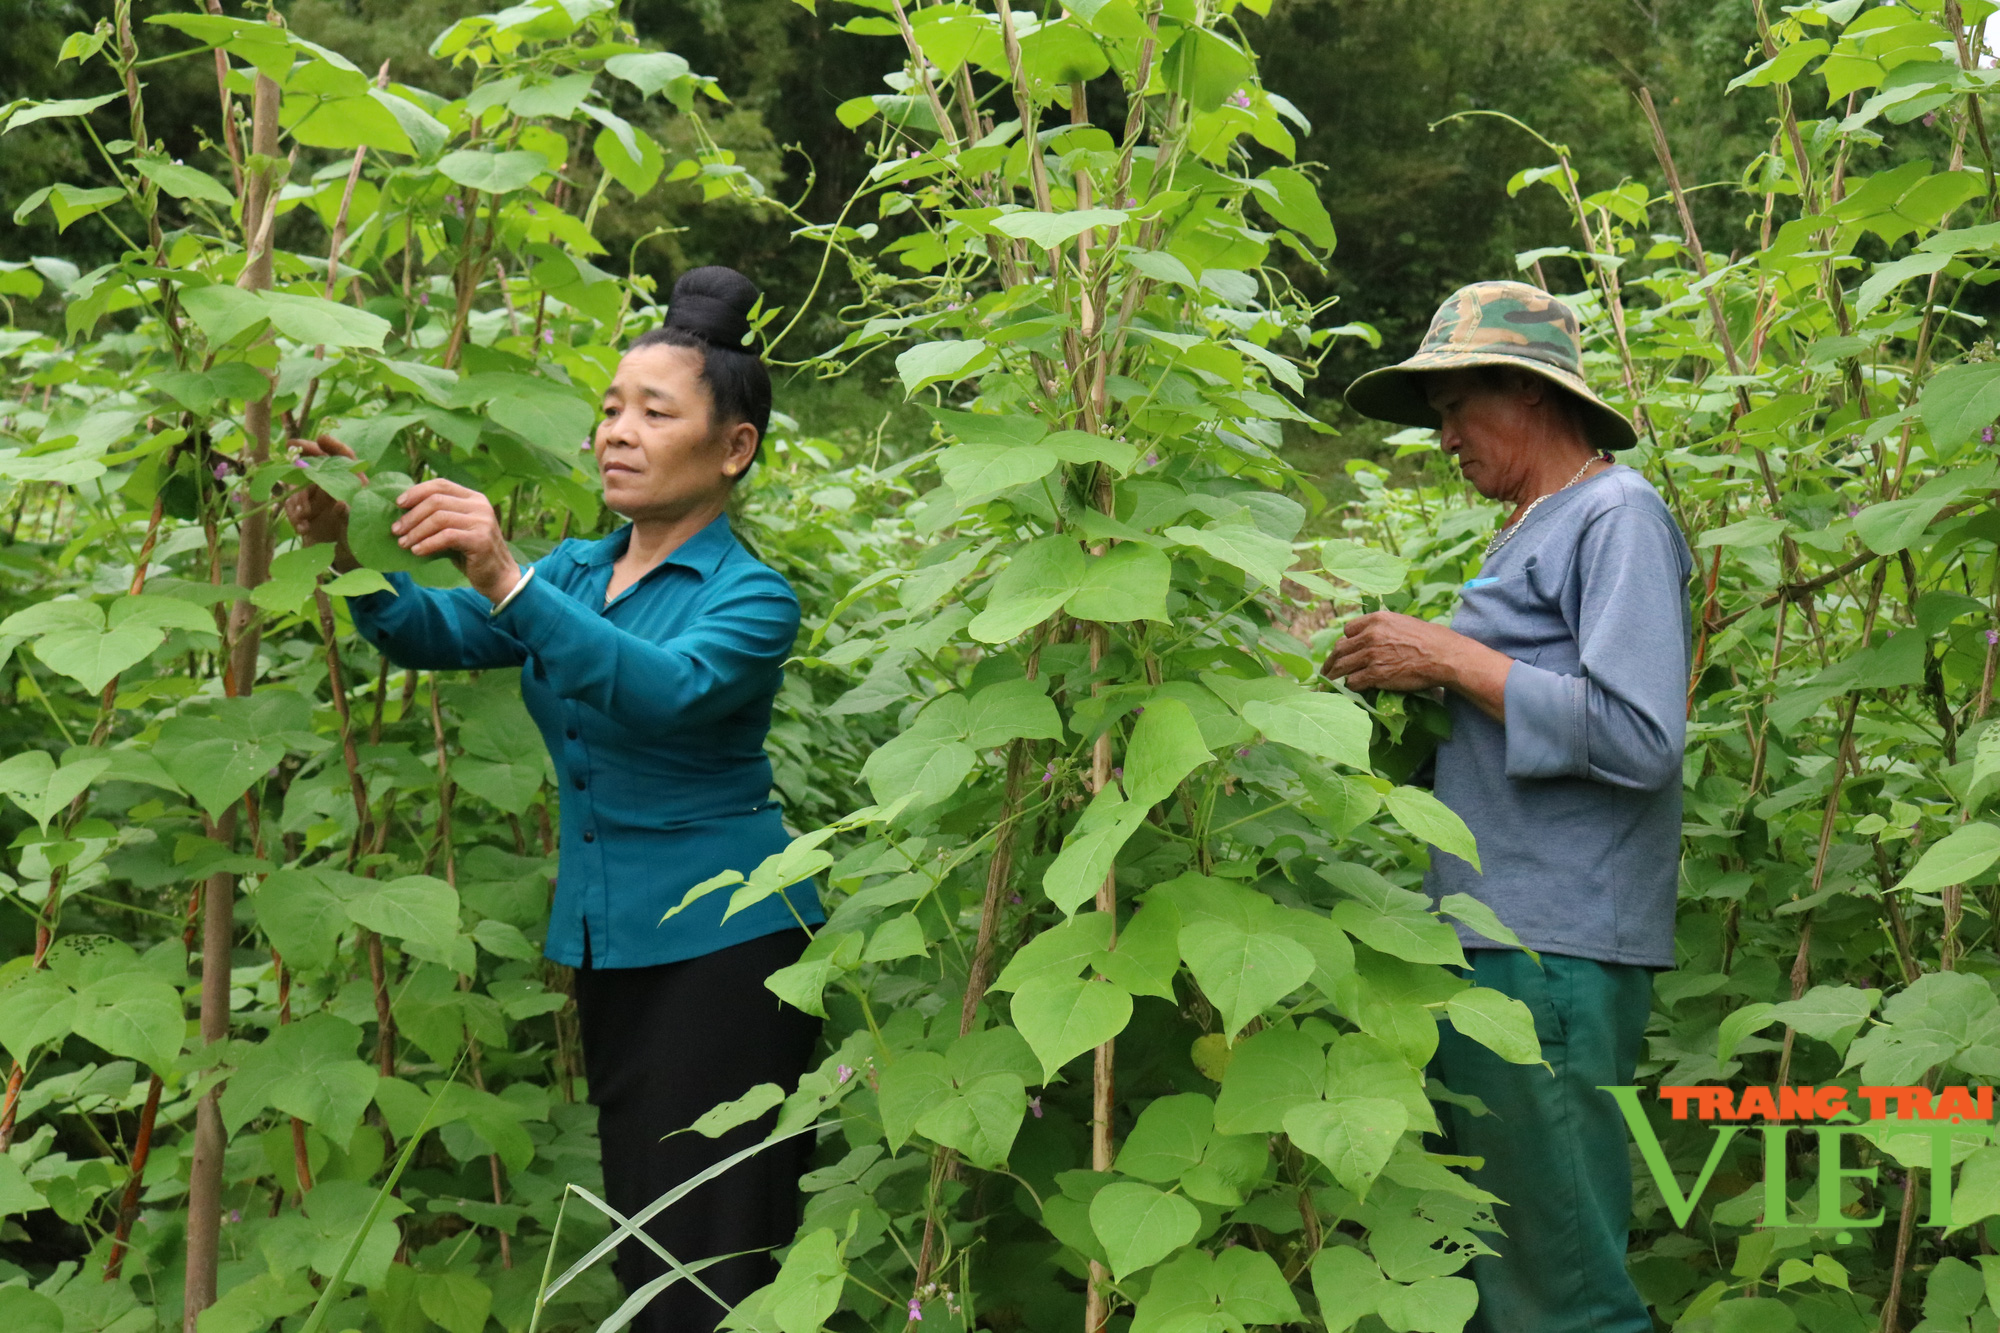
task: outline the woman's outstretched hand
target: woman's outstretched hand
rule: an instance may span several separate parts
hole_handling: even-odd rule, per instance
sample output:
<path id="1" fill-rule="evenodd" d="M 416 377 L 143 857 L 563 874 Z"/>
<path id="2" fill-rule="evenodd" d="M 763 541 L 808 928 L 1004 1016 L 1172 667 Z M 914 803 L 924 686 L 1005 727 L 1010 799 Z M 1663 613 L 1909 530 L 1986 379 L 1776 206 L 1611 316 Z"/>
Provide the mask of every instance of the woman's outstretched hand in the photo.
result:
<path id="1" fill-rule="evenodd" d="M 453 555 L 475 588 L 495 604 L 503 600 L 523 575 L 507 544 L 495 510 L 486 496 L 450 480 L 435 478 L 414 485 L 396 498 L 406 513 L 390 527 L 402 547 L 418 556 Z"/>
<path id="2" fill-rule="evenodd" d="M 316 485 L 307 485 L 292 492 L 284 500 L 285 514 L 305 546 L 332 542 L 336 548 L 334 567 L 340 573 L 359 567 L 347 544 L 349 507 Z M 328 435 L 320 435 L 317 440 L 291 439 L 287 446 L 295 458 L 324 457 L 356 458 L 348 446 Z"/>

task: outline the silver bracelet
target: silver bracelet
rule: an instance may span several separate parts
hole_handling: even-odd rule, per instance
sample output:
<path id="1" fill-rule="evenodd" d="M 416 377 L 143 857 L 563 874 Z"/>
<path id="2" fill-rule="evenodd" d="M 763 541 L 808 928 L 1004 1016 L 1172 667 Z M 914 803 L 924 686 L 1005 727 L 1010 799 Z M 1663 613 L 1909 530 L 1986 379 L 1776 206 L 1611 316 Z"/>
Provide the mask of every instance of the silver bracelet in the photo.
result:
<path id="1" fill-rule="evenodd" d="M 493 606 L 488 615 L 497 616 L 509 606 L 534 577 L 536 568 L 530 566 L 501 600 Z"/>

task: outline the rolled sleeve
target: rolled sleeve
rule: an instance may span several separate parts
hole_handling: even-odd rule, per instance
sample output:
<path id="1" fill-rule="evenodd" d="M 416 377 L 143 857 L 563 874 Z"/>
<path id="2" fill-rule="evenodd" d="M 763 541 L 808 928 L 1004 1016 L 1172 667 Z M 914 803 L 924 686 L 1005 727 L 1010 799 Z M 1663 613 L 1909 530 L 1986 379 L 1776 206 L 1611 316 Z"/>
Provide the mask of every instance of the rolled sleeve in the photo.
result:
<path id="1" fill-rule="evenodd" d="M 1583 678 L 1562 675 L 1517 661 L 1509 669 L 1504 688 L 1506 755 L 1506 775 L 1510 778 L 1588 777 L 1588 684 Z"/>
<path id="2" fill-rule="evenodd" d="M 1655 791 L 1679 783 L 1684 745 L 1689 617 L 1682 549 L 1677 533 L 1659 516 L 1619 505 L 1591 521 L 1578 542 L 1574 606 L 1564 607 L 1577 643 L 1578 674 L 1559 673 L 1517 661 L 1509 671 L 1505 689 L 1506 771 L 1509 778 L 1581 778 L 1621 787 Z"/>

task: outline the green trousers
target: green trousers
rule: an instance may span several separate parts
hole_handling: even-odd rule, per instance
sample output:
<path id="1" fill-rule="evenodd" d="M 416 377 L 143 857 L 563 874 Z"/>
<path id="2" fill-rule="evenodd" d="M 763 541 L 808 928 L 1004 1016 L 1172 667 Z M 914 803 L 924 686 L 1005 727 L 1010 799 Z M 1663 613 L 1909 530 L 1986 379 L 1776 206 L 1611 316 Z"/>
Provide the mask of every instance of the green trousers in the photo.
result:
<path id="1" fill-rule="evenodd" d="M 1517 950 L 1483 949 L 1469 952 L 1468 980 L 1519 999 L 1530 1008 L 1548 1067 L 1511 1064 L 1444 1025 L 1431 1070 L 1450 1090 L 1479 1097 L 1490 1113 L 1480 1117 L 1461 1107 L 1439 1104 L 1448 1151 L 1485 1158 L 1472 1180 L 1504 1201 L 1493 1207 L 1505 1235 L 1484 1237 L 1498 1255 L 1476 1257 L 1469 1267 L 1480 1301 L 1466 1333 L 1650 1333 L 1653 1323 L 1626 1269 L 1632 1187 L 1627 1128 L 1614 1100 L 1598 1087 L 1631 1084 L 1649 1012 L 1652 974 L 1642 967 L 1545 954 L 1540 962 Z"/>

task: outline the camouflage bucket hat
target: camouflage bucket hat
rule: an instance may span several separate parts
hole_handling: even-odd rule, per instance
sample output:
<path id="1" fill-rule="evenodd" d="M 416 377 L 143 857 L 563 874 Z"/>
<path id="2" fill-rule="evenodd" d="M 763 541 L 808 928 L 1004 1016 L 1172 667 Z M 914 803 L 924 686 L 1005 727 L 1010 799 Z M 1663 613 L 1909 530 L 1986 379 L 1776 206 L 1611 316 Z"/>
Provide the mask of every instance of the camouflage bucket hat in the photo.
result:
<path id="1" fill-rule="evenodd" d="M 1559 299 L 1532 285 L 1510 281 L 1473 283 L 1452 294 L 1438 310 L 1417 353 L 1401 363 L 1371 371 L 1354 380 L 1344 396 L 1349 406 L 1366 417 L 1407 425 L 1438 428 L 1442 422 L 1425 397 L 1425 372 L 1483 366 L 1513 366 L 1540 376 L 1570 391 L 1582 406 L 1586 439 L 1597 448 L 1619 450 L 1634 446 L 1638 437 L 1629 421 L 1590 390 L 1582 376 L 1580 335 L 1575 313 Z"/>

